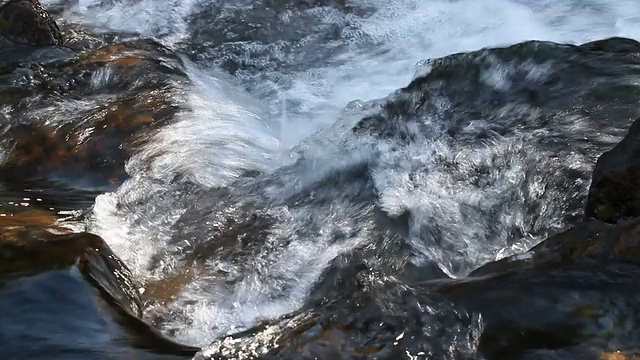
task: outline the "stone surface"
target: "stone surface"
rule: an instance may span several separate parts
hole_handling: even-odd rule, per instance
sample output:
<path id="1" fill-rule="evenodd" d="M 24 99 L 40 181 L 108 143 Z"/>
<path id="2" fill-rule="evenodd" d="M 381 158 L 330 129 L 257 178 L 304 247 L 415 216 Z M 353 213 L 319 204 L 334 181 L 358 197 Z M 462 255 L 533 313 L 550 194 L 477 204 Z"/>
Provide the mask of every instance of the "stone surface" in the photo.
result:
<path id="1" fill-rule="evenodd" d="M 0 101 L 13 121 L 6 123 L 4 132 L 0 132 L 0 144 L 4 143 L 8 153 L 0 166 L 2 173 L 0 177 L 6 181 L 19 181 L 42 179 L 65 183 L 77 188 L 113 190 L 126 178 L 124 164 L 155 130 L 172 122 L 179 109 L 177 97 L 182 83 L 186 81 L 180 60 L 168 50 L 155 42 L 143 40 L 102 47 L 80 53 L 78 57 L 53 66 L 16 65 L 11 74 L 23 71 L 31 80 L 23 87 L 12 86 L 0 90 L 0 95 L 9 91 Z M 60 101 L 62 95 L 66 100 Z"/>
<path id="2" fill-rule="evenodd" d="M 611 150 L 603 154 L 599 159 L 595 168 L 586 209 L 586 217 L 595 218 L 610 223 L 614 223 L 621 219 L 640 216 L 640 118 L 633 123 L 624 139 Z"/>
<path id="3" fill-rule="evenodd" d="M 0 36 L 15 44 L 36 46 L 59 45 L 63 45 L 63 37 L 58 26 L 51 16 L 37 0 L 10 0 L 0 7 Z"/>
<path id="4" fill-rule="evenodd" d="M 551 352 L 569 348 L 575 353 L 577 347 L 585 350 L 591 348 L 607 349 L 611 346 L 630 348 L 640 340 L 637 324 L 640 319 L 640 287 L 635 280 L 640 273 L 640 265 L 613 260 L 608 262 L 584 261 L 577 263 L 568 263 L 561 266 L 530 268 L 494 276 L 472 278 L 450 283 L 438 288 L 437 292 L 468 311 L 481 314 L 483 321 L 483 330 L 479 346 L 480 352 L 489 359 L 545 358 L 525 355 L 542 351 Z M 596 355 L 590 350 L 591 356 L 582 358 L 598 359 Z"/>

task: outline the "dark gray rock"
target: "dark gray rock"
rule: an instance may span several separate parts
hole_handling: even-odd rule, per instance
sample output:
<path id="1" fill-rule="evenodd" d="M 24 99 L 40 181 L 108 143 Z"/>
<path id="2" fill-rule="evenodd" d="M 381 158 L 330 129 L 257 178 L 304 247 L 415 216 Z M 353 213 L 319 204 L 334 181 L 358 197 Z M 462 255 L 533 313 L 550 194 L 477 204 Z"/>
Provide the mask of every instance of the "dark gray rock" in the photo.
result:
<path id="1" fill-rule="evenodd" d="M 24 45 L 40 46 L 55 45 L 62 45 L 64 41 L 62 34 L 58 26 L 51 16 L 37 0 L 10 0 L 0 7 L 0 36 L 15 44 Z"/>
<path id="2" fill-rule="evenodd" d="M 595 218 L 610 223 L 614 223 L 622 219 L 640 216 L 640 118 L 633 123 L 624 139 L 611 150 L 605 153 L 599 158 L 595 168 L 586 208 L 586 217 Z"/>

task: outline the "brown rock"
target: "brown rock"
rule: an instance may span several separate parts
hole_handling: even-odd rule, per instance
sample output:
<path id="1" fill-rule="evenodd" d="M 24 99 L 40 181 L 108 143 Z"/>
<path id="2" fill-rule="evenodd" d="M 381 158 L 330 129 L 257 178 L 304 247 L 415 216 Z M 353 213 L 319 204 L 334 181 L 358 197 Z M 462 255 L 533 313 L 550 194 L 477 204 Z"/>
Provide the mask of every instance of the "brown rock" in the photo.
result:
<path id="1" fill-rule="evenodd" d="M 638 359 L 638 357 L 636 356 L 628 356 L 623 353 L 624 352 L 617 351 L 615 352 L 603 352 L 600 357 L 600 360 L 627 360 Z"/>
<path id="2" fill-rule="evenodd" d="M 56 23 L 49 14 L 37 0 L 10 0 L 0 7 L 0 34 L 10 41 L 16 44 L 37 46 L 56 45 L 63 45 L 63 37 Z"/>
<path id="3" fill-rule="evenodd" d="M 198 349 L 180 344 L 166 337 L 142 320 L 143 311 L 138 292 L 138 286 L 126 265 L 117 257 L 100 237 L 86 233 L 57 235 L 38 227 L 36 223 L 48 224 L 49 217 L 35 216 L 35 223 L 29 221 L 30 217 L 26 215 L 13 223 L 0 223 L 0 276 L 29 274 L 77 266 L 84 277 L 93 286 L 112 309 L 117 321 L 122 324 L 129 335 L 127 339 L 137 347 L 147 348 L 162 353 L 192 356 Z M 29 226 L 18 229 L 15 228 L 29 222 Z"/>
<path id="4" fill-rule="evenodd" d="M 466 309 L 481 313 L 485 321 L 485 329 L 481 339 L 480 348 L 488 358 L 517 358 L 538 349 L 566 349 L 604 340 L 628 345 L 638 341 L 638 334 L 627 329 L 629 319 L 635 319 L 640 310 L 640 303 L 636 301 L 640 294 L 640 289 L 634 279 L 640 275 L 640 217 L 615 224 L 594 220 L 584 223 L 546 240 L 528 252 L 485 265 L 472 273 L 470 278 L 443 285 L 436 291 Z M 622 353 L 603 353 L 603 359 L 626 359 Z"/>
<path id="5" fill-rule="evenodd" d="M 621 219 L 640 216 L 640 118 L 633 123 L 624 139 L 611 150 L 603 154 L 598 160 L 594 171 L 585 213 L 586 217 L 598 219 L 610 223 L 614 223 Z"/>
<path id="6" fill-rule="evenodd" d="M 53 212 L 37 209 L 30 209 L 22 211 L 14 211 L 0 210 L 0 226 L 5 232 L 1 236 L 6 236 L 6 231 L 22 230 L 30 227 L 41 228 L 48 228 L 58 230 L 62 230 L 56 223 L 58 218 Z"/>
<path id="7" fill-rule="evenodd" d="M 82 53 L 77 60 L 63 66 L 47 67 L 32 75 L 38 79 L 39 86 L 15 98 L 18 103 L 6 103 L 12 109 L 11 116 L 19 121 L 4 132 L 10 152 L 1 166 L 0 178 L 13 183 L 31 179 L 53 180 L 79 188 L 109 190 L 118 187 L 126 177 L 124 164 L 139 146 L 145 143 L 153 131 L 171 122 L 179 109 L 175 99 L 181 83 L 186 81 L 186 76 L 181 71 L 181 63 L 170 51 L 153 42 L 135 41 L 100 48 Z M 65 99 L 80 99 L 80 106 L 71 111 L 60 104 L 60 95 Z M 45 122 L 53 116 L 59 120 Z M 0 98 L 0 103 L 8 98 Z"/>

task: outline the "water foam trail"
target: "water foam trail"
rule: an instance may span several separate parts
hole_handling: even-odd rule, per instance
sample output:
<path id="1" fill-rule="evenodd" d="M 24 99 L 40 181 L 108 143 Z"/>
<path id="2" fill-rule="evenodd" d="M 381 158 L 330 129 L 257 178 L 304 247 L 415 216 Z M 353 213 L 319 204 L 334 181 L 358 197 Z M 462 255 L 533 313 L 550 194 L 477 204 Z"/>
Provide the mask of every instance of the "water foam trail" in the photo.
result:
<path id="1" fill-rule="evenodd" d="M 177 176 L 207 186 L 222 186 L 247 171 L 267 171 L 275 167 L 275 157 L 279 150 L 280 145 L 272 125 L 264 119 L 264 112 L 258 102 L 232 87 L 230 83 L 223 79 L 223 74 L 214 75 L 213 70 L 207 71 L 199 68 L 185 60 L 188 75 L 194 84 L 194 89 L 187 94 L 187 106 L 190 110 L 180 115 L 176 123 L 161 130 L 138 156 L 134 157 L 128 165 L 132 172 L 138 167 L 144 167 L 142 163 L 151 161 L 151 176 L 169 181 Z"/>
<path id="2" fill-rule="evenodd" d="M 167 45 L 175 44 L 187 35 L 187 18 L 192 12 L 199 0 L 175 0 L 165 1 L 141 0 L 42 0 L 43 5 L 63 5 L 68 6 L 63 17 L 69 21 L 83 24 L 92 28 L 96 31 L 119 31 L 129 33 L 139 34 L 145 37 L 152 37 L 160 39 Z"/>
<path id="3" fill-rule="evenodd" d="M 132 158 L 127 164 L 127 171 L 132 177 L 114 193 L 108 193 L 98 196 L 93 212 L 92 231 L 106 239 L 117 254 L 143 277 L 160 275 L 147 273 L 153 255 L 162 251 L 171 237 L 171 226 L 185 210 L 186 205 L 174 202 L 175 198 L 163 195 L 169 193 L 177 197 L 184 195 L 172 187 L 175 182 L 194 182 L 204 187 L 223 186 L 232 181 L 245 171 L 267 171 L 272 168 L 279 144 L 268 124 L 260 118 L 260 106 L 245 95 L 232 90 L 228 83 L 186 62 L 187 72 L 194 83 L 184 98 L 175 101 L 185 101 L 187 110 L 178 115 L 177 122 L 162 129 L 152 137 L 150 144 Z M 166 203 L 151 201 L 155 197 L 162 198 Z"/>

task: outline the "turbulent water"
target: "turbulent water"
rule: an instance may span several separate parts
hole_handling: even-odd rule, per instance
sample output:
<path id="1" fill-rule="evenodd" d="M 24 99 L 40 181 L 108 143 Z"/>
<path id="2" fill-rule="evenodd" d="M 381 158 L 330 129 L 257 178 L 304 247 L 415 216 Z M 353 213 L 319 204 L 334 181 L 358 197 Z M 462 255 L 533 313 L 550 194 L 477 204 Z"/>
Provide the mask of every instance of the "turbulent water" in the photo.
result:
<path id="1" fill-rule="evenodd" d="M 637 112 L 640 72 L 623 50 L 606 55 L 587 49 L 549 43 L 578 44 L 613 36 L 640 38 L 640 10 L 635 1 L 422 0 L 328 0 L 290 1 L 268 0 L 171 0 L 43 0 L 61 24 L 80 24 L 94 33 L 129 38 L 154 38 L 182 57 L 189 82 L 181 83 L 172 100 L 181 107 L 176 122 L 162 128 L 126 163 L 128 178 L 122 186 L 97 196 L 87 219 L 88 230 L 103 237 L 145 287 L 140 290 L 147 301 L 147 320 L 181 342 L 224 353 L 226 344 L 212 341 L 288 315 L 294 319 L 277 325 L 284 328 L 315 315 L 324 304 L 321 298 L 338 299 L 359 286 L 385 289 L 389 307 L 403 299 L 407 310 L 361 310 L 412 319 L 396 320 L 408 335 L 417 328 L 413 320 L 431 324 L 430 339 L 419 343 L 431 349 L 433 356 L 473 356 L 483 321 L 433 297 L 412 303 L 402 282 L 390 284 L 388 278 L 427 280 L 464 277 L 483 264 L 527 250 L 551 234 L 564 230 L 581 217 L 595 159 L 620 140 Z M 66 114 L 94 105 L 66 99 L 63 105 L 43 110 L 43 116 L 62 113 L 48 121 L 64 121 Z M 109 73 L 98 73 L 91 79 L 96 87 L 109 82 Z M 334 304 L 327 311 L 346 317 L 345 310 Z M 257 344 L 270 336 L 268 331 L 250 338 Z M 364 281 L 354 266 L 371 269 Z M 417 358 L 420 348 L 406 350 L 406 358 Z M 385 283 L 381 285 L 352 285 L 350 275 L 366 284 Z"/>

